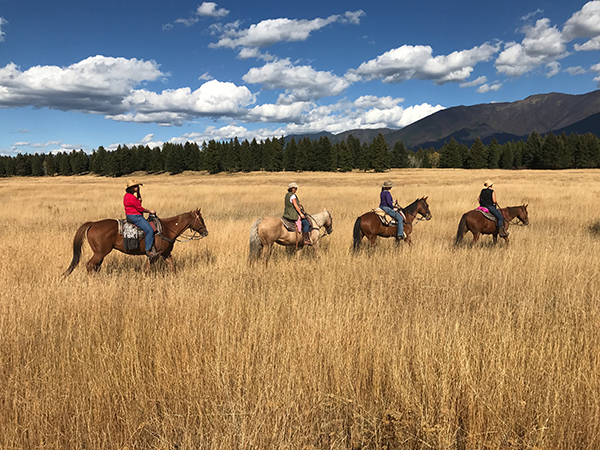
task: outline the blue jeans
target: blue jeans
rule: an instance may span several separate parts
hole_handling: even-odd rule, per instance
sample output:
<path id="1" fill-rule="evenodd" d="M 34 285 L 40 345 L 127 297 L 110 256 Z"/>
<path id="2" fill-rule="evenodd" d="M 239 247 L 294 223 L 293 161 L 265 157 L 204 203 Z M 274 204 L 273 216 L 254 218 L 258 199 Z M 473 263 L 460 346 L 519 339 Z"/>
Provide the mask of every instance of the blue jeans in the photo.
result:
<path id="1" fill-rule="evenodd" d="M 310 228 L 310 225 L 308 219 L 304 218 L 301 219 L 302 227 L 302 232 L 309 232 Z"/>
<path id="2" fill-rule="evenodd" d="M 403 219 L 401 214 L 393 209 L 388 207 L 382 207 L 381 209 L 383 210 L 392 217 L 396 219 L 398 225 L 397 228 L 397 237 L 399 238 L 403 238 L 404 234 L 403 229 Z"/>
<path id="3" fill-rule="evenodd" d="M 490 212 L 491 213 L 496 217 L 498 226 L 499 228 L 503 227 L 503 217 L 502 215 L 495 206 L 486 206 Z"/>
<path id="4" fill-rule="evenodd" d="M 150 251 L 154 242 L 154 232 L 149 222 L 141 215 L 126 215 L 126 218 L 131 222 L 140 228 L 146 233 L 145 240 L 145 248 L 146 252 Z"/>

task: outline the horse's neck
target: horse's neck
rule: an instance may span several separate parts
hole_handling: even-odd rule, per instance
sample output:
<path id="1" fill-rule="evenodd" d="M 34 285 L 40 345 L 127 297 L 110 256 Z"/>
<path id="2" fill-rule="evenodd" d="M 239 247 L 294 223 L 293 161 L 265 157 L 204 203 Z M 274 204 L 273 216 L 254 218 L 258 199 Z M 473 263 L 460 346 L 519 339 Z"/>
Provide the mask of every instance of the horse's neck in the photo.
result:
<path id="1" fill-rule="evenodd" d="M 509 207 L 505 208 L 506 212 L 506 217 L 507 215 L 508 220 L 511 220 L 518 216 L 519 212 L 519 207 Z"/>
<path id="2" fill-rule="evenodd" d="M 313 215 L 311 215 L 315 221 L 319 228 L 322 227 L 325 222 L 327 214 L 326 210 L 322 212 Z"/>
<path id="3" fill-rule="evenodd" d="M 402 209 L 406 218 L 406 219 L 405 223 L 412 223 L 417 214 L 417 203 L 416 201 Z"/>
<path id="4" fill-rule="evenodd" d="M 184 231 L 189 227 L 190 222 L 186 214 L 182 214 L 177 216 L 165 219 L 162 220 L 163 224 L 163 234 L 166 230 L 168 234 L 175 235 L 172 237 L 178 237 Z"/>

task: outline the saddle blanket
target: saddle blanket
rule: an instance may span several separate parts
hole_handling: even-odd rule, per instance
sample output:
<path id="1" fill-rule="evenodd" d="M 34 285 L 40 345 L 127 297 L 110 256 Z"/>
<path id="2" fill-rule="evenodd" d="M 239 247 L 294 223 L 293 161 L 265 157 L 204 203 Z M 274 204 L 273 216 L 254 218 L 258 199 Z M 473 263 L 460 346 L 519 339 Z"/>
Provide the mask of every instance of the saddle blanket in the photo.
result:
<path id="1" fill-rule="evenodd" d="M 377 214 L 380 220 L 384 226 L 397 226 L 396 220 L 379 207 L 371 211 Z M 402 216 L 404 221 L 407 219 L 402 211 L 398 211 L 401 215 Z"/>
<path id="2" fill-rule="evenodd" d="M 495 216 L 490 212 L 488 208 L 482 207 L 481 206 L 475 209 L 478 211 L 482 213 L 486 219 L 496 222 L 497 220 Z"/>
<path id="3" fill-rule="evenodd" d="M 296 231 L 300 233 L 301 231 L 301 218 L 299 217 L 297 221 L 293 221 L 288 219 L 284 217 L 279 217 L 287 231 L 293 232 Z"/>

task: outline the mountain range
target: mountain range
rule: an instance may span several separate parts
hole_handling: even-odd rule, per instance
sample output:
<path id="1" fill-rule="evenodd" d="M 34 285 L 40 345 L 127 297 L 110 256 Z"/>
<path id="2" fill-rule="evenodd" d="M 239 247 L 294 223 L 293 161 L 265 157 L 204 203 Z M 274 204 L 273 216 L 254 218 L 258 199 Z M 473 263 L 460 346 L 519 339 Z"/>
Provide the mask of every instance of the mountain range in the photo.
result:
<path id="1" fill-rule="evenodd" d="M 458 142 L 470 145 L 479 137 L 485 145 L 495 139 L 501 144 L 513 140 L 526 140 L 533 130 L 542 135 L 550 133 L 558 134 L 585 133 L 589 132 L 600 136 L 600 89 L 585 94 L 577 95 L 558 93 L 537 94 L 515 102 L 495 103 L 451 107 L 437 112 L 399 130 L 386 128 L 349 130 L 335 135 L 327 132 L 287 136 L 286 142 L 293 137 L 297 140 L 307 137 L 313 140 L 326 135 L 332 143 L 343 141 L 351 134 L 362 142 L 370 143 L 380 132 L 391 147 L 398 141 L 403 142 L 407 149 L 416 150 L 420 147 L 438 149 L 453 137 Z"/>

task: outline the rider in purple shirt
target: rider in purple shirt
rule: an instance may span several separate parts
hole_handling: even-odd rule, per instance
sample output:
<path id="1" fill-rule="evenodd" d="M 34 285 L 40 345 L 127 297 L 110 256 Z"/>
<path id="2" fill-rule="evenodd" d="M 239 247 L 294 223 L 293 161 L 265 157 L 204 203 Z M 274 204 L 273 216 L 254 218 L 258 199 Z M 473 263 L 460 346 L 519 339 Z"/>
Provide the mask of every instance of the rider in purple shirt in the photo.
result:
<path id="1" fill-rule="evenodd" d="M 404 239 L 403 222 L 403 218 L 401 214 L 394 208 L 394 202 L 390 192 L 390 190 L 394 185 L 393 181 L 387 180 L 382 185 L 380 196 L 380 203 L 379 207 L 392 217 L 397 221 L 397 232 L 396 239 L 399 240 Z"/>

